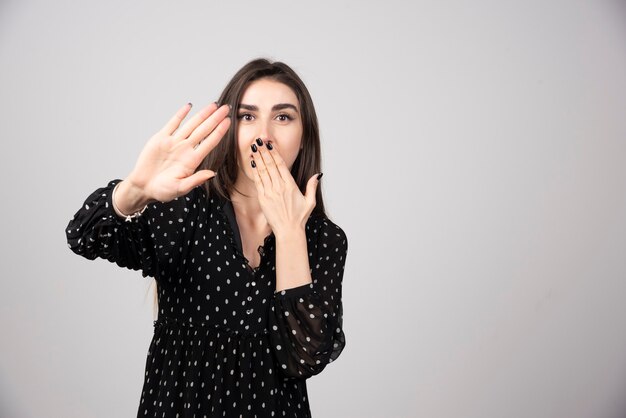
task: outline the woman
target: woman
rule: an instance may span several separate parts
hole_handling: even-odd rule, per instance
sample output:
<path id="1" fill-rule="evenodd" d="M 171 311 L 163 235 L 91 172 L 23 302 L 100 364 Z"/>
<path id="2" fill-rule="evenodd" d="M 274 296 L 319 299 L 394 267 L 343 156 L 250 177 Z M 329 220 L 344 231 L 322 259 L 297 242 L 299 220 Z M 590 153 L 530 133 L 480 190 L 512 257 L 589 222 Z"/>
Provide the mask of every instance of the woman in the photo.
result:
<path id="1" fill-rule="evenodd" d="M 145 145 L 132 172 L 123 180 L 115 179 L 91 194 L 66 227 L 68 245 L 75 253 L 93 261 L 97 256 L 156 279 L 159 313 L 147 358 L 145 379 L 137 416 L 180 417 L 269 417 L 274 416 L 311 417 L 306 379 L 319 373 L 339 356 L 345 346 L 342 318 L 341 286 L 347 251 L 346 233 L 325 215 L 318 173 L 321 165 L 319 132 L 313 102 L 301 79 L 285 63 L 256 59 L 242 67 L 227 85 L 218 102 L 212 103 L 181 125 L 192 105 L 185 105 Z"/>

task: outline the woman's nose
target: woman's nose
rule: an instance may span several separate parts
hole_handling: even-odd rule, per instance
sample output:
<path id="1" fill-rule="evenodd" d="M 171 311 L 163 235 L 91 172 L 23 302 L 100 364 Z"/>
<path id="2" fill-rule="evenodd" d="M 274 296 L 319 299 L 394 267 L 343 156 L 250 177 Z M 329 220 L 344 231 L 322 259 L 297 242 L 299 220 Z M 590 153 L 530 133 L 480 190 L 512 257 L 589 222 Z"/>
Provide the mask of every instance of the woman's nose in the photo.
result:
<path id="1" fill-rule="evenodd" d="M 265 124 L 261 123 L 254 139 L 255 140 L 257 139 L 255 138 L 260 138 L 264 141 L 262 142 L 265 143 L 267 139 L 270 139 L 271 131 L 269 124 Z"/>

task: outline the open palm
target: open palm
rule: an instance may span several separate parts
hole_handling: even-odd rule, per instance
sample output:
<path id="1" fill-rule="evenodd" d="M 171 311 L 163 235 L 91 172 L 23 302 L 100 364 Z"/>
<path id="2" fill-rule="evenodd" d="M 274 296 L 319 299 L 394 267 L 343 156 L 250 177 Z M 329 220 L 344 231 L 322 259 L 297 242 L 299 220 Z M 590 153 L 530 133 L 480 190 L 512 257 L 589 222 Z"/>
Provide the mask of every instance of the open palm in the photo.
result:
<path id="1" fill-rule="evenodd" d="M 154 201 L 167 202 L 177 197 L 185 194 L 215 175 L 212 170 L 205 170 L 195 171 L 203 160 L 215 147 L 230 128 L 229 105 L 218 107 L 216 103 L 212 103 L 201 110 L 180 128 L 180 124 L 192 108 L 188 103 L 176 113 L 163 128 L 151 137 L 142 150 L 134 168 L 125 180 L 133 184 L 137 189 L 142 191 L 146 201 Z"/>

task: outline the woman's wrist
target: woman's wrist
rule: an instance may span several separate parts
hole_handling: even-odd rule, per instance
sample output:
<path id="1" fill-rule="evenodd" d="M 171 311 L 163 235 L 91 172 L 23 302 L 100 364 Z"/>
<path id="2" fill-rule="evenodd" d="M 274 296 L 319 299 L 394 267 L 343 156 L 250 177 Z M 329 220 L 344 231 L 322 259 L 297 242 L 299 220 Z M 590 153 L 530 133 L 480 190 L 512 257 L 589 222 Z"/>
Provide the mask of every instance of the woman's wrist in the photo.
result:
<path id="1" fill-rule="evenodd" d="M 127 180 L 123 180 L 116 185 L 114 191 L 112 198 L 113 206 L 114 209 L 117 214 L 122 217 L 127 217 L 138 212 L 142 212 L 150 202 L 150 200 L 146 198 L 141 189 L 133 185 L 131 181 Z"/>

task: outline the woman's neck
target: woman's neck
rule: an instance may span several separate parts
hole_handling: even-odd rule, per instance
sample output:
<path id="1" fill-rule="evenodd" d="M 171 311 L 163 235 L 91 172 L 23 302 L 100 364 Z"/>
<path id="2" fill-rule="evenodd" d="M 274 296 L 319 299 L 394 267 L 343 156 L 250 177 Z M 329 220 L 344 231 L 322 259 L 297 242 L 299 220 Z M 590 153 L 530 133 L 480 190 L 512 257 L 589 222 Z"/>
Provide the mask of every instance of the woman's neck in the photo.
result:
<path id="1" fill-rule="evenodd" d="M 271 229 L 264 215 L 258 200 L 256 185 L 245 176 L 240 175 L 235 183 L 235 187 L 230 195 L 230 199 L 233 205 L 233 209 L 235 210 L 239 224 L 245 223 L 245 225 L 259 231 L 267 231 L 268 235 Z"/>

